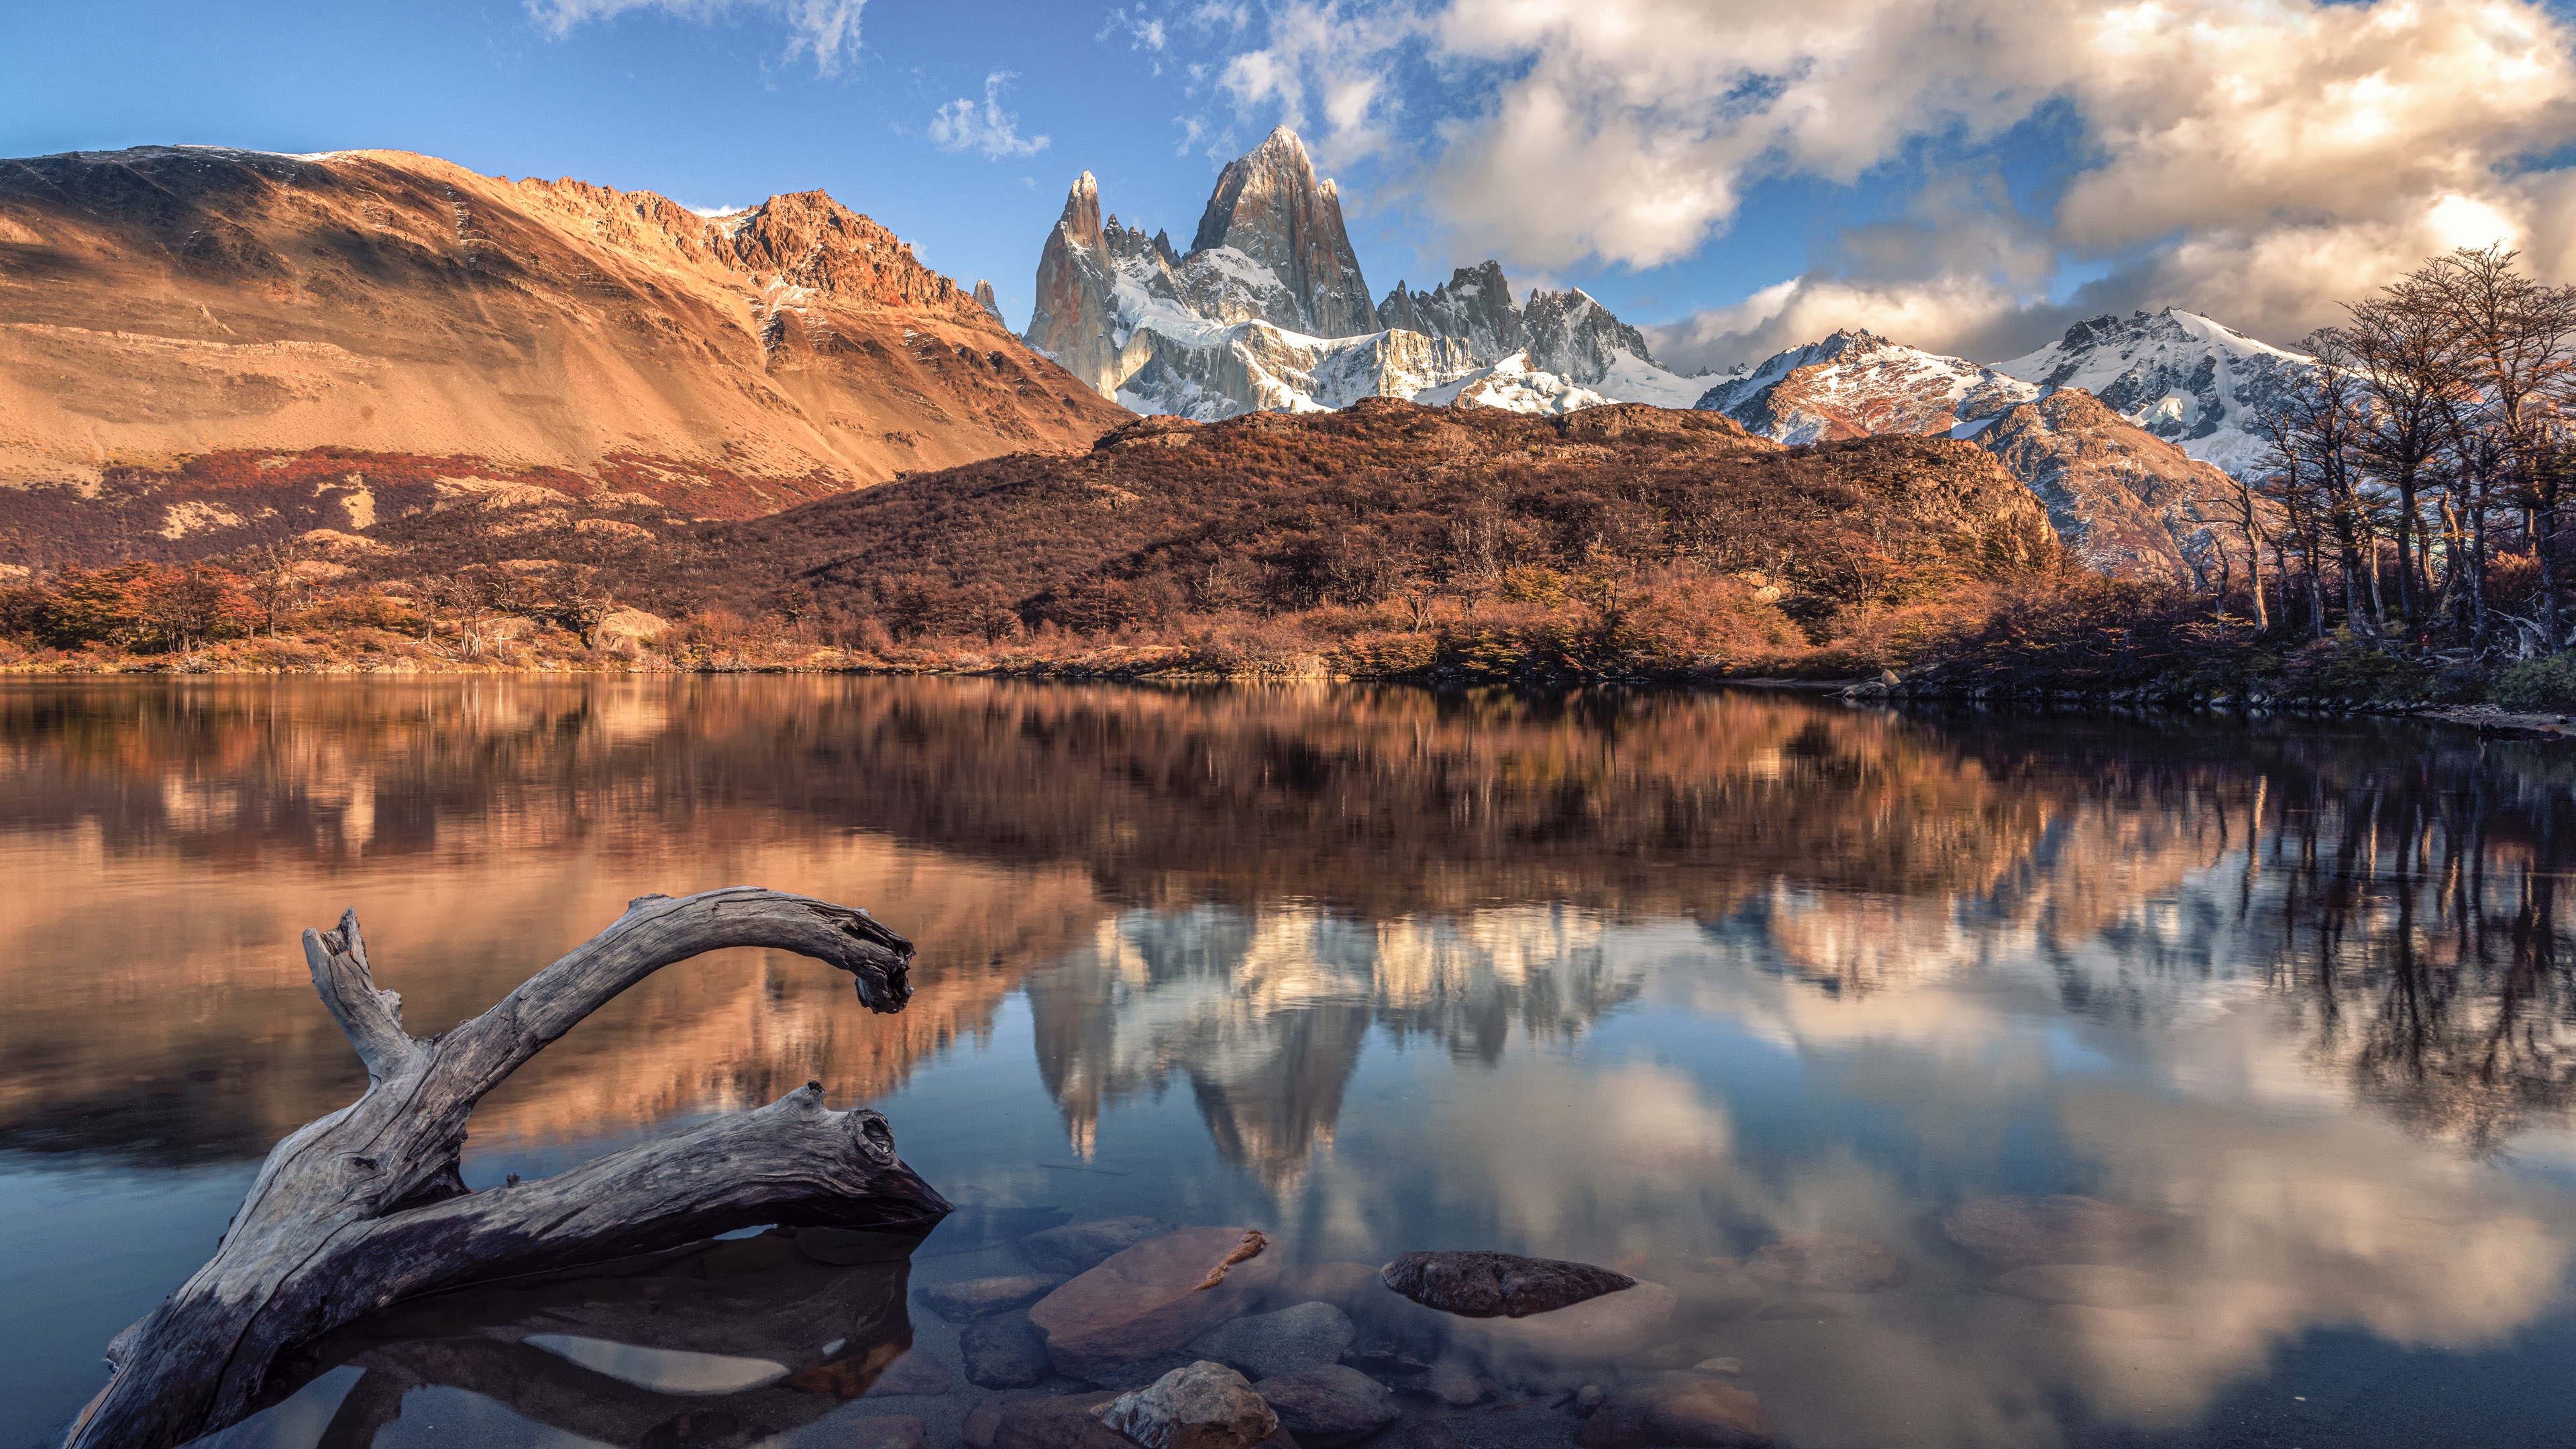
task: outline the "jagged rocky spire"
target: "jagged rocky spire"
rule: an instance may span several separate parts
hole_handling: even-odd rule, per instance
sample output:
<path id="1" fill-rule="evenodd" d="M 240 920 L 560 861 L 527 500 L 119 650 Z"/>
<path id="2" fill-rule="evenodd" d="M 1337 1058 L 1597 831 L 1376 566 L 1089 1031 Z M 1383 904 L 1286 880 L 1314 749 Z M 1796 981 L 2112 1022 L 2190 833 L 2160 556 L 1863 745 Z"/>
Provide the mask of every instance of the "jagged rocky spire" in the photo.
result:
<path id="1" fill-rule="evenodd" d="M 1300 137 L 1282 125 L 1251 152 L 1226 166 L 1203 212 L 1191 249 L 1193 255 L 1221 247 L 1238 251 L 1270 271 L 1286 295 L 1263 299 L 1262 315 L 1276 326 L 1327 337 L 1358 335 L 1378 329 L 1367 285 L 1347 234 L 1335 183 L 1318 179 Z"/>

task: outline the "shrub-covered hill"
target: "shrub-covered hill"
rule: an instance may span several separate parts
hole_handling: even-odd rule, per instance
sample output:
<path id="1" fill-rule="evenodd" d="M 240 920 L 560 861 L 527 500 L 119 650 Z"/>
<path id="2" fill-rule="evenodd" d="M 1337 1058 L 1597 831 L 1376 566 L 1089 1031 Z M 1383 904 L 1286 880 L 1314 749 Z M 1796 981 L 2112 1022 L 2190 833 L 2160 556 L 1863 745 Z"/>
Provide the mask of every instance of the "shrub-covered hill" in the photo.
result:
<path id="1" fill-rule="evenodd" d="M 1830 637 L 1854 615 L 1937 601 L 1961 586 L 2056 570 L 2062 551 L 2033 495 L 1984 452 L 1944 438 L 1890 436 L 1791 448 L 1754 437 L 1719 415 L 1622 404 L 1551 419 L 1372 399 L 1339 413 L 1251 415 L 1208 426 L 1159 417 L 1119 427 L 1083 456 L 1014 455 L 895 482 L 756 520 L 701 527 L 688 557 L 673 557 L 664 588 L 739 608 L 761 607 L 761 588 L 809 589 L 818 612 L 880 624 L 895 637 L 1008 638 L 1030 629 L 1163 635 L 1212 618 L 1300 619 L 1325 633 L 1401 632 L 1583 612 L 1596 624 L 1655 608 L 1700 617 L 1738 645 L 1794 646 Z"/>

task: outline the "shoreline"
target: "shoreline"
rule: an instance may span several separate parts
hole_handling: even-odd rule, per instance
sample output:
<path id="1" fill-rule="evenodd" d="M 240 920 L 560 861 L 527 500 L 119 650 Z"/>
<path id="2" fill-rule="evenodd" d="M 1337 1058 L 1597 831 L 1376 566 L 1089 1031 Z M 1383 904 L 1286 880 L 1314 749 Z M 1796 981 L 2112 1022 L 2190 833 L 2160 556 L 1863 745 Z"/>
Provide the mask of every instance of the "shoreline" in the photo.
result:
<path id="1" fill-rule="evenodd" d="M 1684 676 L 1506 678 L 1352 674 L 1321 669 L 1254 669 L 1225 671 L 1154 666 L 1144 660 L 1049 668 L 973 667 L 808 659 L 754 664 L 540 662 L 520 665 L 448 664 L 432 667 L 407 657 L 321 668 L 274 669 L 204 668 L 125 662 L 86 668 L 0 666 L 0 681 L 90 681 L 110 679 L 421 679 L 488 676 L 569 678 L 654 676 L 827 675 L 1019 679 L 1073 683 L 1173 684 L 1352 683 L 1407 685 L 1426 689 L 1506 686 L 1540 690 L 1590 687 L 1728 689 L 1829 697 L 1854 705 L 1941 704 L 2106 714 L 2222 714 L 2402 718 L 2474 728 L 2488 736 L 2543 740 L 2576 738 L 2576 716 L 2508 711 L 2491 704 L 2448 705 L 2429 701 L 2388 701 L 2159 690 L 2153 687 L 2097 691 L 1978 687 L 1872 679 L 1692 674 Z"/>

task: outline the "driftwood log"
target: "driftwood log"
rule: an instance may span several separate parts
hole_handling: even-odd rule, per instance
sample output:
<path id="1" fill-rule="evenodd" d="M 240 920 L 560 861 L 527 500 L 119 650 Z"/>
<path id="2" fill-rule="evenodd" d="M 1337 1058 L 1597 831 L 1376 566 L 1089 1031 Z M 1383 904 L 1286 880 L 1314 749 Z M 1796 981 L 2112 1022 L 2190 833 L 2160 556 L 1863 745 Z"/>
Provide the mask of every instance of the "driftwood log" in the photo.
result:
<path id="1" fill-rule="evenodd" d="M 610 927 L 533 977 L 492 1008 L 438 1037 L 415 1039 L 402 1029 L 399 996 L 375 986 L 354 911 L 332 932 L 307 931 L 304 946 L 318 992 L 364 1063 L 370 1084 L 357 1102 L 296 1130 L 271 1151 L 211 1260 L 148 1316 L 118 1335 L 107 1350 L 112 1378 L 72 1425 L 66 1449 L 167 1449 L 235 1422 L 260 1405 L 283 1356 L 320 1335 L 397 1301 L 472 1283 L 646 1253 L 761 1224 L 884 1227 L 933 1223 L 950 1205 L 897 1157 L 885 1118 L 871 1110 L 829 1111 L 818 1082 L 765 1106 L 602 1157 L 553 1178 L 470 1192 L 458 1172 L 468 1116 L 478 1101 L 550 1042 L 653 971 L 715 949 L 755 946 L 794 951 L 850 972 L 868 1009 L 894 1013 L 908 1001 L 911 944 L 861 911 L 791 894 L 737 887 L 681 898 L 642 896 Z"/>

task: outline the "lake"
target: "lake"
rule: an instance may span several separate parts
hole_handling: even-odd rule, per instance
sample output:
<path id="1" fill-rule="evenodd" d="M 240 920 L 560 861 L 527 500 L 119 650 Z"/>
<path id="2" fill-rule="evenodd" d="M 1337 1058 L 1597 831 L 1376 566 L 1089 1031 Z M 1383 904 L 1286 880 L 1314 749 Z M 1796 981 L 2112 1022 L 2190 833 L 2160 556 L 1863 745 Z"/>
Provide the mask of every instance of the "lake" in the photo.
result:
<path id="1" fill-rule="evenodd" d="M 476 1111 L 464 1174 L 479 1189 L 823 1081 L 833 1102 L 885 1111 L 904 1158 L 962 1208 L 907 1261 L 826 1267 L 757 1236 L 661 1269 L 640 1299 L 594 1285 L 436 1302 L 340 1337 L 282 1403 L 220 1436 L 228 1446 L 843 1444 L 858 1420 L 910 1414 L 946 1449 L 983 1393 L 956 1371 L 960 1335 L 912 1290 L 1028 1268 L 1020 1234 L 1123 1214 L 1268 1231 L 1287 1276 L 1424 1249 L 1486 1248 L 1607 1265 L 1685 1290 L 1669 1326 L 1569 1378 L 1359 1328 L 1350 1360 L 1398 1386 L 1407 1430 L 1438 1419 L 1469 1449 L 1574 1443 L 1573 1387 L 1691 1369 L 1756 1392 L 1779 1440 L 1798 1447 L 2575 1444 L 2576 1006 L 2555 895 L 2576 852 L 2576 752 L 2400 722 L 2172 715 L 1905 714 L 1753 692 L 1536 697 L 1319 684 L 1161 689 L 827 677 L 45 683 L 0 688 L 0 1120 L 0 1445 L 47 1445 L 104 1380 L 101 1349 L 206 1258 L 267 1148 L 361 1090 L 365 1074 L 315 997 L 296 939 L 353 906 L 415 1033 L 470 1017 L 645 894 L 758 883 L 868 908 L 919 946 L 909 1009 L 871 1016 L 839 973 L 783 953 L 726 952 L 661 972 L 553 1045 Z M 1952 1227 L 1972 1204 L 2076 1193 L 2162 1226 L 2071 1287 L 1971 1251 Z M 1869 1291 L 1780 1277 L 1776 1244 L 1852 1234 L 1884 1249 L 1899 1281 Z M 910 1351 L 861 1399 L 807 1377 L 754 1386 L 796 1343 Z M 1487 1381 L 1455 1404 L 1429 1385 L 1444 1353 Z M 1766 1264 L 1753 1297 L 1707 1297 Z"/>

